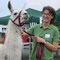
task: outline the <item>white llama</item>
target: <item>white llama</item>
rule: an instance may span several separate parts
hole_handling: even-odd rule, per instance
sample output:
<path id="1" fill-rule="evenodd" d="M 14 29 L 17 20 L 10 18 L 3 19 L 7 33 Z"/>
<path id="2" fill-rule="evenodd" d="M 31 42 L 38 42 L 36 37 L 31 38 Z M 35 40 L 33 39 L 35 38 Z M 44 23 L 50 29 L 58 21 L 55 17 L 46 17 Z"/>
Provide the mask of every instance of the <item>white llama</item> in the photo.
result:
<path id="1" fill-rule="evenodd" d="M 24 25 L 25 21 L 27 21 L 28 17 L 28 15 L 26 11 L 20 10 L 13 10 L 12 6 L 11 5 L 10 0 L 8 3 L 8 7 L 11 12 L 11 16 L 9 21 L 6 35 L 6 39 L 4 45 L 0 44 L 0 60 L 21 60 L 22 55 L 22 51 L 23 45 L 21 35 L 21 28 L 20 27 Z"/>

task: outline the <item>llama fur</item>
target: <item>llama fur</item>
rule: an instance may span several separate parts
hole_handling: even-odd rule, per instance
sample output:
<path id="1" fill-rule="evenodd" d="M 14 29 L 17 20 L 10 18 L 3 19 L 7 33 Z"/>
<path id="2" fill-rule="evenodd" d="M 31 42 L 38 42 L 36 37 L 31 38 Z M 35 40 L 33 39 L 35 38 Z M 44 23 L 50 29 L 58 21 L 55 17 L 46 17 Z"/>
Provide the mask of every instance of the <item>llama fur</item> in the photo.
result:
<path id="1" fill-rule="evenodd" d="M 11 12 L 11 17 L 9 18 L 11 18 L 9 21 L 6 34 L 6 38 L 4 44 L 0 44 L 0 60 L 21 60 L 22 54 L 23 44 L 21 34 L 21 27 L 18 26 L 14 24 L 11 20 L 12 19 L 13 20 L 18 16 L 21 10 L 13 10 L 11 6 L 10 2 L 9 0 L 8 7 Z M 28 17 L 28 15 L 26 11 L 25 10 L 23 11 L 22 12 L 20 16 L 20 22 L 22 23 L 26 21 Z M 17 23 L 18 23 L 18 19 L 14 22 Z M 16 13 L 17 13 L 17 15 L 13 15 Z M 24 14 L 25 12 L 25 16 Z"/>
<path id="2" fill-rule="evenodd" d="M 7 32 L 6 37 L 6 39 L 4 45 L 1 44 L 0 47 L 0 60 L 6 60 L 4 59 L 11 60 L 21 60 L 22 52 L 23 44 L 21 36 L 21 32 L 20 27 L 18 27 L 14 24 L 11 22 L 11 19 L 8 24 Z"/>

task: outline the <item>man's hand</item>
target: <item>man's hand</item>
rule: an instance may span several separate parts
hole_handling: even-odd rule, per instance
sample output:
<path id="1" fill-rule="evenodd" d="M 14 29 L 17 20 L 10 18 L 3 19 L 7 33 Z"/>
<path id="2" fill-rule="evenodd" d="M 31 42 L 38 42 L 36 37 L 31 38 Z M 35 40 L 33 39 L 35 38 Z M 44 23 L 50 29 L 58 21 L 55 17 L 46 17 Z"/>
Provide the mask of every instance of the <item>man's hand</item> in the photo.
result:
<path id="1" fill-rule="evenodd" d="M 34 37 L 37 43 L 38 42 L 44 43 L 45 41 L 46 40 L 39 36 L 34 36 Z"/>

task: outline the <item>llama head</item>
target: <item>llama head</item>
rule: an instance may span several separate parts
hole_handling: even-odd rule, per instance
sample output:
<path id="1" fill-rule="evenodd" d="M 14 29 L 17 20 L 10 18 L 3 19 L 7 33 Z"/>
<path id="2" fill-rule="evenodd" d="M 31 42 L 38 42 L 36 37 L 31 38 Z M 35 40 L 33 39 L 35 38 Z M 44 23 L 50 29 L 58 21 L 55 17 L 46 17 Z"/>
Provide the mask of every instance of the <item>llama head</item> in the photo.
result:
<path id="1" fill-rule="evenodd" d="M 8 3 L 8 7 L 11 13 L 11 17 L 10 18 L 13 23 L 18 26 L 23 26 L 28 19 L 29 15 L 28 15 L 27 11 L 18 9 L 14 10 L 11 5 L 10 0 Z"/>

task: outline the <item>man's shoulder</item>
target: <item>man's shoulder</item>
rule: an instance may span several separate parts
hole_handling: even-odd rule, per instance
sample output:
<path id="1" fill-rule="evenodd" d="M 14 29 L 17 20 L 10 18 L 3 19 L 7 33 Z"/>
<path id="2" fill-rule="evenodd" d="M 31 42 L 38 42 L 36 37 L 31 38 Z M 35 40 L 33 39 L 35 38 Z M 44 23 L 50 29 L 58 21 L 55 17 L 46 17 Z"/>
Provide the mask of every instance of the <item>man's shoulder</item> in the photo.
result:
<path id="1" fill-rule="evenodd" d="M 51 28 L 54 30 L 58 30 L 58 27 L 54 25 L 53 24 Z"/>

